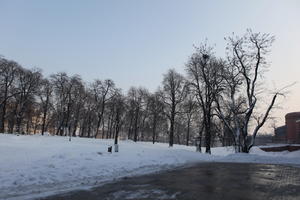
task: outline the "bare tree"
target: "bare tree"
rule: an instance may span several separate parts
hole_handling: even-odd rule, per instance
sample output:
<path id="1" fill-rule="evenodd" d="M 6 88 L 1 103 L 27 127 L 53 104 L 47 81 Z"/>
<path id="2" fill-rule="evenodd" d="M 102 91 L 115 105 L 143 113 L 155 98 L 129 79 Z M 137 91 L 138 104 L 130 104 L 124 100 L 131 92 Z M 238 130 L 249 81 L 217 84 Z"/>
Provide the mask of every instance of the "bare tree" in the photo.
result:
<path id="1" fill-rule="evenodd" d="M 93 111 L 97 108 L 96 107 L 95 99 L 94 99 L 92 91 L 91 91 L 87 89 L 86 92 L 85 100 L 82 106 L 83 107 L 81 120 L 80 125 L 80 137 L 91 137 L 92 135 L 93 119 L 97 118 L 97 116 L 95 112 Z"/>
<path id="2" fill-rule="evenodd" d="M 0 101 L 1 111 L 0 132 L 3 133 L 5 132 L 5 128 L 6 114 L 8 101 L 18 93 L 20 91 L 13 90 L 14 84 L 18 70 L 20 69 L 20 67 L 16 62 L 7 60 L 3 58 L 0 57 L 0 81 L 1 97 Z"/>
<path id="3" fill-rule="evenodd" d="M 118 139 L 120 130 L 124 122 L 124 118 L 125 104 L 124 98 L 121 94 L 120 92 L 117 92 L 112 101 L 114 102 L 114 112 L 116 113 L 115 116 L 115 136 L 114 140 L 115 148 L 115 152 L 117 152 L 119 151 L 118 144 Z"/>
<path id="4" fill-rule="evenodd" d="M 69 119 L 71 110 L 72 98 L 71 92 L 72 90 L 71 78 L 65 73 L 56 73 L 58 74 L 51 75 L 51 81 L 52 81 L 55 94 L 55 100 L 56 104 L 55 106 L 55 110 L 57 117 L 56 123 L 57 128 L 56 131 L 56 135 L 66 135 L 67 133 L 67 129 L 69 125 Z"/>
<path id="5" fill-rule="evenodd" d="M 211 140 L 212 130 L 211 128 L 214 109 L 214 103 L 216 98 L 219 94 L 221 89 L 220 84 L 222 81 L 222 76 L 221 78 L 223 64 L 222 61 L 216 59 L 212 52 L 212 48 L 205 45 L 203 45 L 198 48 L 196 48 L 196 52 L 191 56 L 186 66 L 192 88 L 195 92 L 198 104 L 202 111 L 203 115 L 203 122 L 205 134 L 206 153 L 211 153 L 210 147 L 211 145 Z"/>
<path id="6" fill-rule="evenodd" d="M 150 94 L 148 90 L 144 88 L 140 88 L 139 91 L 140 94 L 142 98 L 141 104 L 140 121 L 139 130 L 140 140 L 143 141 L 145 140 L 145 137 L 147 137 L 147 133 L 149 128 L 149 124 L 150 106 L 150 102 L 149 100 Z"/>
<path id="7" fill-rule="evenodd" d="M 176 116 L 179 112 L 179 104 L 183 102 L 186 96 L 187 92 L 187 87 L 185 78 L 180 74 L 178 73 L 173 69 L 170 69 L 165 75 L 164 73 L 163 86 L 163 97 L 166 108 L 166 112 L 165 112 L 170 122 L 169 133 L 169 146 L 172 147 L 174 142 L 174 132 L 175 118 Z"/>
<path id="8" fill-rule="evenodd" d="M 261 127 L 265 124 L 278 96 L 281 92 L 275 92 L 264 114 L 257 118 L 257 123 L 251 135 L 249 134 L 250 126 L 250 122 L 253 118 L 255 109 L 258 104 L 258 97 L 261 92 L 261 88 L 259 88 L 260 81 L 268 64 L 266 60 L 266 57 L 274 40 L 274 37 L 268 34 L 254 33 L 250 30 L 247 30 L 247 33 L 243 37 L 234 36 L 226 38 L 228 44 L 227 48 L 228 54 L 228 62 L 231 68 L 230 68 L 233 73 L 232 77 L 236 77 L 237 80 L 232 80 L 231 83 L 232 87 L 231 92 L 231 109 L 233 113 L 235 134 L 236 138 L 240 138 L 241 135 L 241 140 L 237 141 L 241 147 L 241 151 L 248 152 L 254 144 L 256 136 Z M 244 102 L 245 109 L 241 112 L 238 108 L 241 101 L 237 102 L 236 99 L 239 98 L 235 91 L 237 87 L 240 89 L 240 93 L 245 97 L 245 104 Z M 235 122 L 240 118 L 240 123 Z"/>
<path id="9" fill-rule="evenodd" d="M 242 77 L 239 70 L 230 64 L 224 64 L 224 70 L 222 75 L 223 79 L 222 88 L 223 86 L 222 95 L 217 96 L 216 103 L 217 104 L 216 109 L 217 115 L 222 121 L 225 126 L 223 131 L 229 131 L 234 139 L 234 144 L 236 148 L 236 152 L 241 152 L 241 131 L 244 125 L 243 120 L 241 116 L 245 113 L 246 109 L 246 99 L 241 91 L 242 87 L 241 86 L 243 82 Z"/>
<path id="10" fill-rule="evenodd" d="M 45 79 L 41 81 L 41 86 L 39 91 L 38 94 L 41 104 L 42 110 L 42 125 L 41 134 L 44 135 L 44 132 L 47 131 L 46 121 L 47 119 L 50 106 L 51 102 L 52 92 L 53 92 L 52 85 L 48 79 Z"/>
<path id="11" fill-rule="evenodd" d="M 143 98 L 146 93 L 148 93 L 148 91 L 147 90 L 143 88 L 139 88 L 131 87 L 128 92 L 127 96 L 128 98 L 129 108 L 129 112 L 131 112 L 132 116 L 132 121 L 130 129 L 129 138 L 132 134 L 133 131 L 133 140 L 136 142 L 138 139 L 138 133 L 139 133 L 141 117 L 142 109 L 144 102 L 145 99 Z"/>
<path id="12" fill-rule="evenodd" d="M 71 79 L 71 83 L 72 87 L 71 92 L 71 102 L 72 100 L 71 107 L 70 116 L 69 133 L 70 139 L 71 141 L 71 136 L 76 136 L 76 132 L 78 128 L 81 114 L 83 110 L 82 104 L 83 106 L 87 96 L 86 93 L 84 84 L 80 76 L 73 76 Z"/>
<path id="13" fill-rule="evenodd" d="M 33 71 L 25 69 L 22 69 L 18 74 L 16 87 L 18 91 L 18 94 L 16 95 L 15 96 L 17 104 L 16 105 L 16 132 L 21 133 L 23 133 L 22 127 L 22 123 L 24 119 L 24 115 L 28 109 L 30 104 L 34 102 L 35 95 L 37 92 L 39 84 L 40 81 L 42 76 L 39 70 L 35 70 Z"/>
<path id="14" fill-rule="evenodd" d="M 109 101 L 115 94 L 115 85 L 113 81 L 108 79 L 104 81 L 96 80 L 92 85 L 92 89 L 94 96 L 96 105 L 97 119 L 98 117 L 97 122 L 96 129 L 95 138 L 97 137 L 99 133 L 99 129 L 102 121 L 104 112 L 105 112 L 105 108 L 107 101 Z"/>
<path id="15" fill-rule="evenodd" d="M 152 143 L 154 144 L 157 138 L 157 128 L 159 120 L 162 120 L 163 118 L 164 104 L 162 98 L 161 100 L 161 95 L 159 95 L 159 92 L 157 92 L 149 96 L 149 104 L 150 116 L 152 131 Z"/>
<path id="16" fill-rule="evenodd" d="M 193 93 L 189 93 L 186 99 L 183 104 L 183 112 L 185 116 L 187 125 L 186 136 L 186 143 L 187 147 L 189 144 L 190 138 L 191 122 L 192 124 L 193 115 L 195 114 L 197 106 L 197 101 L 196 103 L 195 97 Z"/>

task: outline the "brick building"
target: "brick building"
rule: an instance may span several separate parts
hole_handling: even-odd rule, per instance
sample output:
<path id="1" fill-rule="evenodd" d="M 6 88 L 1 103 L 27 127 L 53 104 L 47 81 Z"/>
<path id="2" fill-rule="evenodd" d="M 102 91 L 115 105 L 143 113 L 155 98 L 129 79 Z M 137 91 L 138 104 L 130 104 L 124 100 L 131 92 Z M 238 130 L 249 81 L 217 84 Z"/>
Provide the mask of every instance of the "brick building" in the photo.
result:
<path id="1" fill-rule="evenodd" d="M 288 143 L 300 143 L 300 112 L 294 112 L 286 114 L 285 119 L 285 126 L 283 126 L 276 128 L 275 133 L 275 140 L 284 140 Z"/>

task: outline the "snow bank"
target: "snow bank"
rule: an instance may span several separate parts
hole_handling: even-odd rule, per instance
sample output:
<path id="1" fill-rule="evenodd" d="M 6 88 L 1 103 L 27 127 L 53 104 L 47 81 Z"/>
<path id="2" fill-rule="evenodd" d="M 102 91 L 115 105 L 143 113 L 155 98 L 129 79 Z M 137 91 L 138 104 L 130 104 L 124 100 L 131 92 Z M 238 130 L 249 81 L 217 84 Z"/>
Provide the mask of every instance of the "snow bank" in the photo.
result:
<path id="1" fill-rule="evenodd" d="M 30 199 L 32 198 L 80 188 L 82 189 L 101 184 L 126 176 L 140 175 L 157 171 L 169 169 L 187 164 L 192 164 L 198 162 L 210 161 L 217 162 L 250 162 L 300 165 L 300 151 L 289 153 L 290 152 L 270 153 L 264 152 L 255 147 L 250 154 L 233 154 L 233 148 L 220 147 L 212 149 L 212 155 L 202 154 L 195 152 L 195 147 L 189 147 L 175 144 L 173 148 L 169 148 L 167 144 L 160 143 L 154 144 L 147 142 L 120 141 L 119 146 L 120 153 L 107 153 L 107 147 L 113 144 L 113 140 L 107 140 L 80 138 L 73 138 L 70 143 L 67 137 L 49 136 L 21 136 L 5 134 L 0 134 L 0 199 Z"/>

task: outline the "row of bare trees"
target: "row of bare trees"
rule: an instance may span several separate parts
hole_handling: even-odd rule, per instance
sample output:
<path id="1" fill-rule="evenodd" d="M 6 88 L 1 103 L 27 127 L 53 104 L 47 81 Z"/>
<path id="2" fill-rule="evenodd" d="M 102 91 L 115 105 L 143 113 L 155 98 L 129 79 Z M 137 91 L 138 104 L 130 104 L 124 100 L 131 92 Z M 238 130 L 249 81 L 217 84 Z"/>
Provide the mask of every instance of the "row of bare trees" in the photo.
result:
<path id="1" fill-rule="evenodd" d="M 58 73 L 45 78 L 39 69 L 27 70 L 16 62 L 0 57 L 0 132 L 25 134 L 34 133 L 49 133 L 62 136 L 73 136 L 103 138 L 128 138 L 135 141 L 169 142 L 170 147 L 175 143 L 189 145 L 196 136 L 200 139 L 200 144 L 204 142 L 207 154 L 211 152 L 210 147 L 217 140 L 224 145 L 235 145 L 237 152 L 248 152 L 254 144 L 256 135 L 267 119 L 278 95 L 281 95 L 279 91 L 274 93 L 265 112 L 258 112 L 259 96 L 264 88 L 260 87 L 264 71 L 267 65 L 266 57 L 274 38 L 266 34 L 254 33 L 249 30 L 243 37 L 233 36 L 227 38 L 226 58 L 219 58 L 213 53 L 213 48 L 206 44 L 200 45 L 189 58 L 186 64 L 186 75 L 180 74 L 173 69 L 169 70 L 164 76 L 161 87 L 155 92 L 150 92 L 145 88 L 131 87 L 125 96 L 112 80 L 96 80 L 90 84 L 84 82 L 78 75 L 70 76 L 65 73 Z"/>

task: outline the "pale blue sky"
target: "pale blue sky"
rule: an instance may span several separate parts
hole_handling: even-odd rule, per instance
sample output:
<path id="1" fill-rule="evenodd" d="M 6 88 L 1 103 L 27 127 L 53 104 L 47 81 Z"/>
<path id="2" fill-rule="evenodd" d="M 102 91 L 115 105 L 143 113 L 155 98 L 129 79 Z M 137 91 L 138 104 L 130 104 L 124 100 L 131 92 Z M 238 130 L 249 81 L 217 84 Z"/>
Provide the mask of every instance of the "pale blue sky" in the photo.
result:
<path id="1" fill-rule="evenodd" d="M 175 0 L 109 0 L 105 1 L 79 0 L 0 0 L 0 54 L 9 59 L 15 60 L 26 68 L 39 67 L 47 75 L 64 70 L 70 74 L 79 74 L 87 81 L 91 81 L 97 78 L 103 79 L 110 78 L 116 82 L 117 86 L 127 90 L 131 85 L 144 86 L 154 91 L 161 82 L 162 74 L 172 67 L 184 73 L 184 64 L 189 56 L 193 51 L 193 44 L 199 44 L 207 38 L 210 43 L 216 45 L 216 51 L 218 55 L 224 55 L 225 43 L 223 38 L 234 32 L 238 34 L 244 33 L 247 28 L 251 28 L 255 31 L 266 32 L 275 35 L 276 39 L 270 58 L 272 64 L 266 77 L 271 89 L 274 81 L 277 87 L 285 85 L 294 81 L 299 81 L 300 71 L 299 61 L 300 55 L 300 1 L 296 0 L 205 0 Z M 300 83 L 291 89 L 291 93 L 282 106 L 285 108 L 274 115 L 282 117 L 285 112 L 300 110 Z"/>

